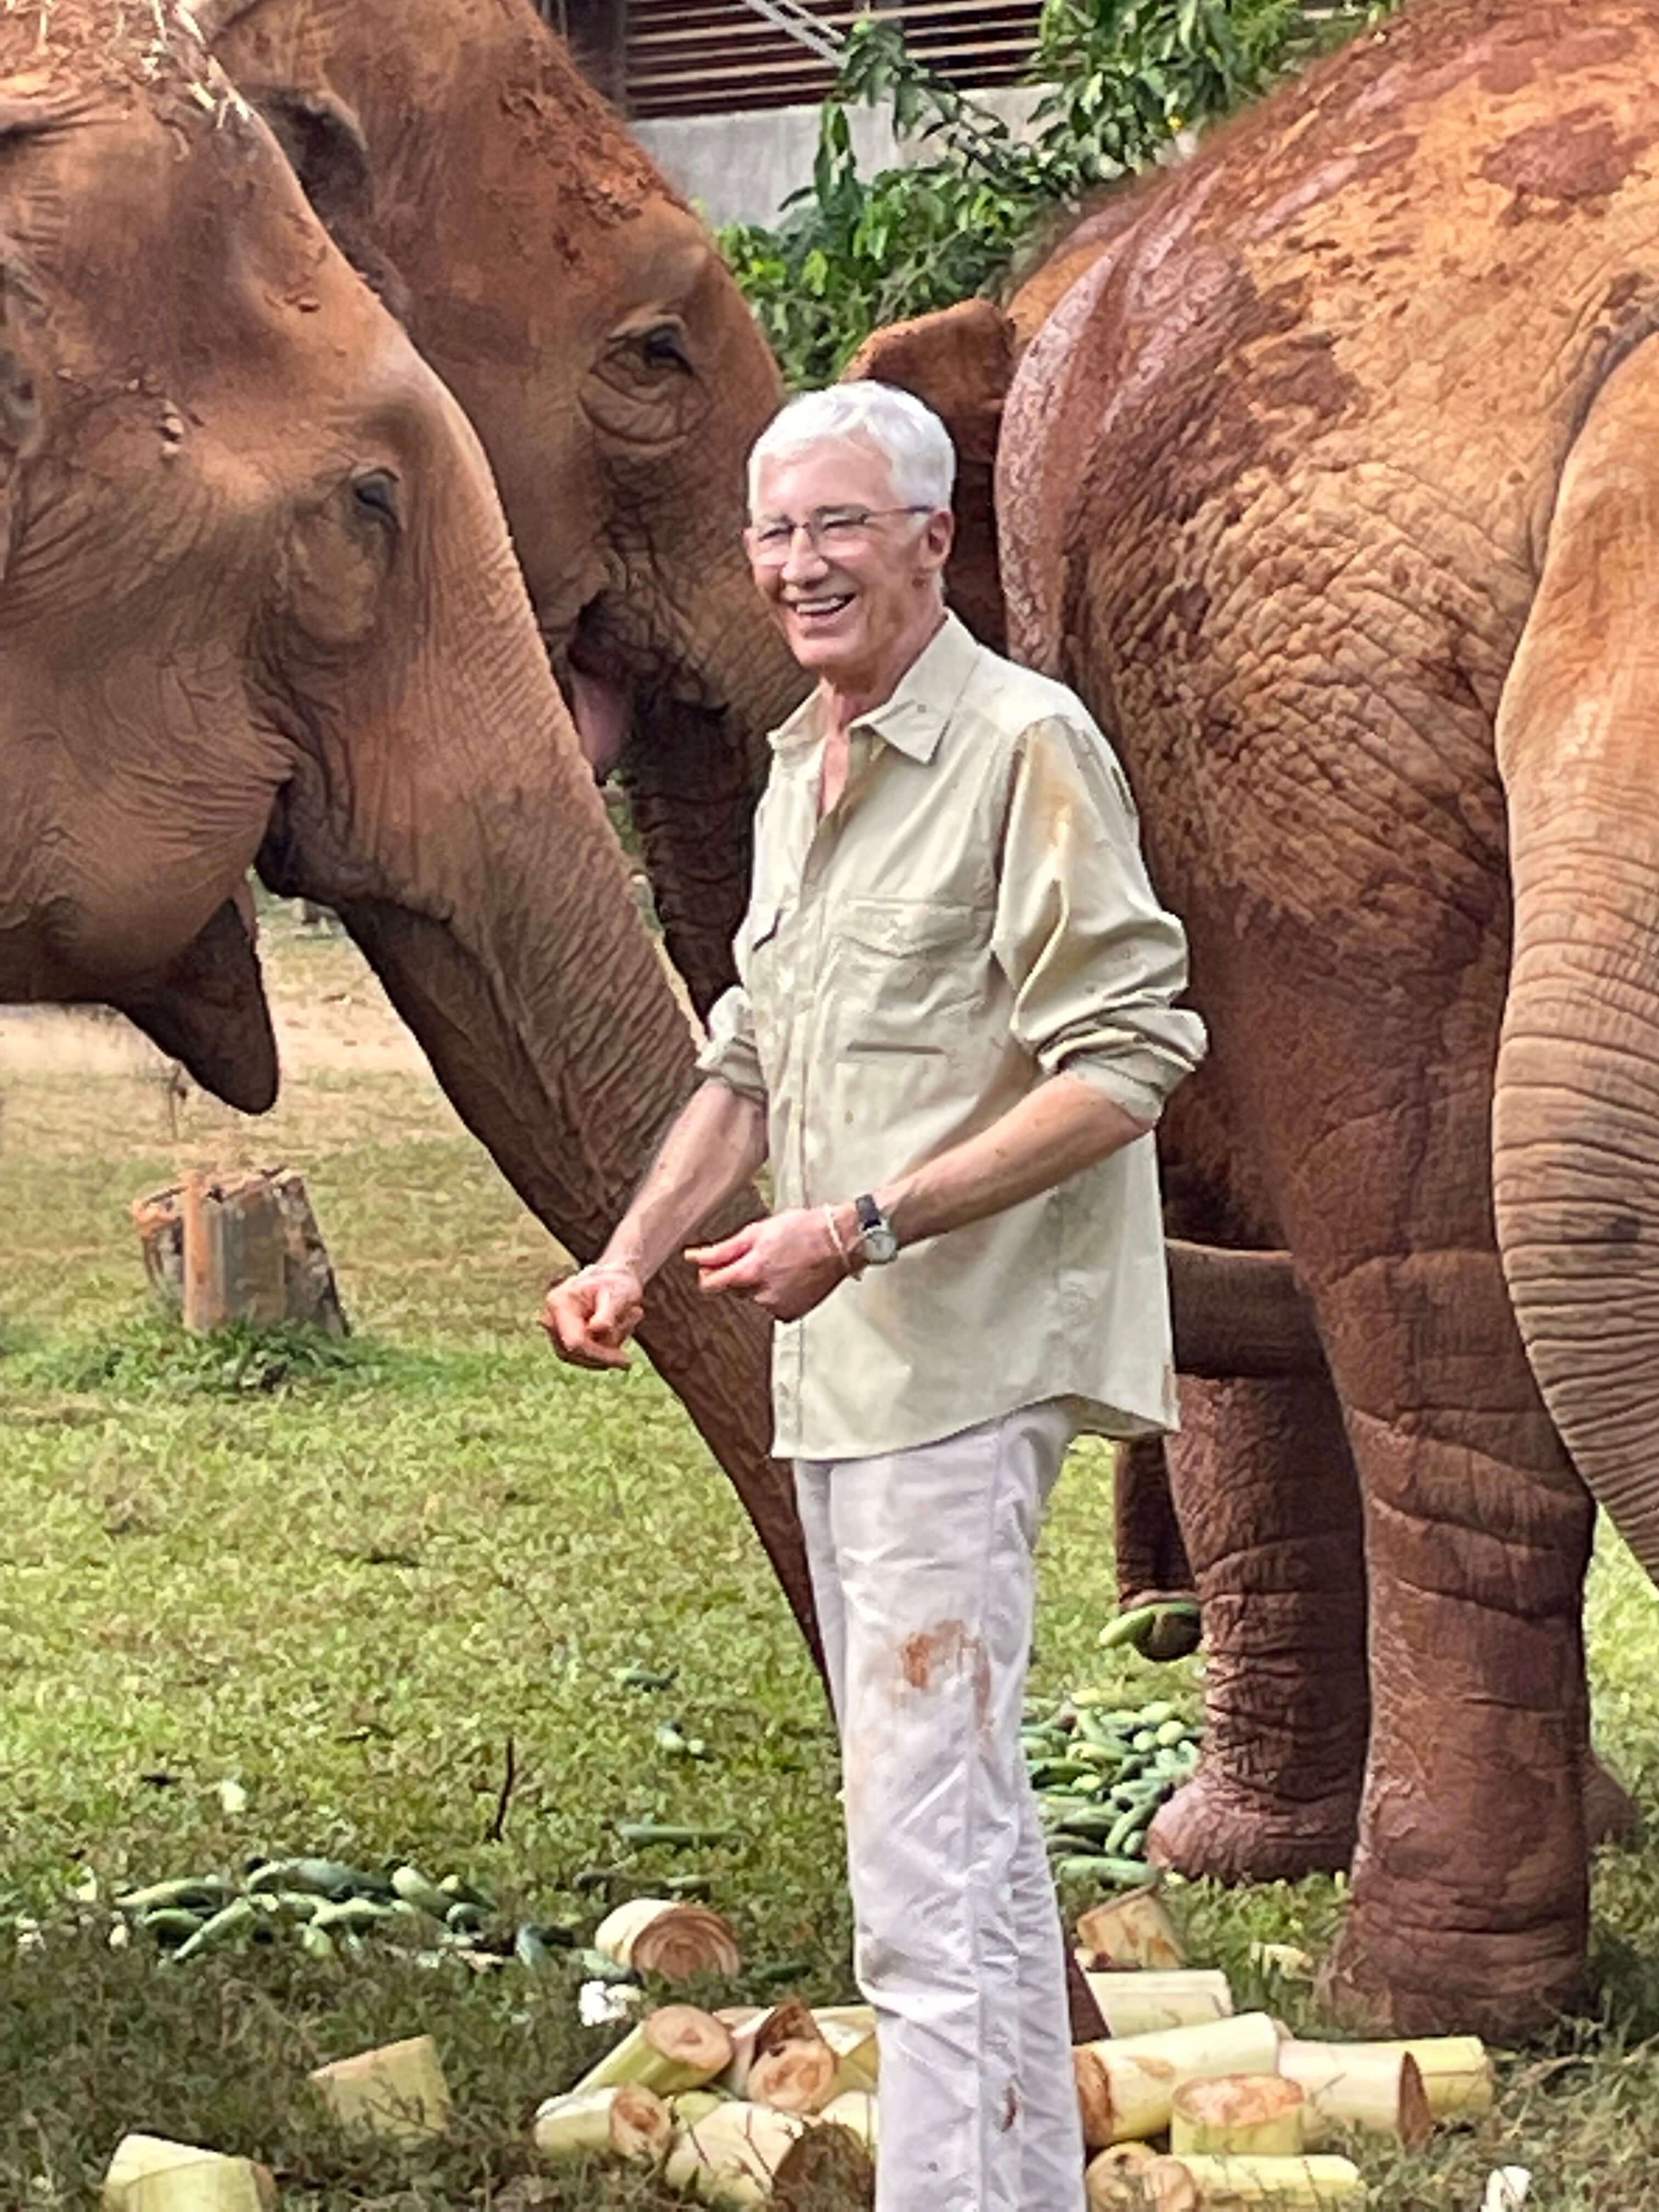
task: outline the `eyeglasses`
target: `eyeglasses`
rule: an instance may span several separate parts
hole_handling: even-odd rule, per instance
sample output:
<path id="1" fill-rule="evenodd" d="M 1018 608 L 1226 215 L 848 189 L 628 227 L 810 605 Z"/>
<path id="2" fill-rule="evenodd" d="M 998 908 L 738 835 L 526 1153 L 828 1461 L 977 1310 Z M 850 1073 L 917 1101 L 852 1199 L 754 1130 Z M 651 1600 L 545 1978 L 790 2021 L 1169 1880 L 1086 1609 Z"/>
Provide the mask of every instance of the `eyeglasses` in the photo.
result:
<path id="1" fill-rule="evenodd" d="M 826 559 L 856 550 L 869 539 L 871 524 L 888 515 L 924 515 L 934 511 L 930 506 L 912 504 L 877 510 L 854 507 L 818 509 L 799 522 L 787 517 L 769 518 L 745 528 L 744 539 L 752 560 L 763 567 L 779 567 L 788 559 L 798 531 L 805 531 L 812 550 Z"/>

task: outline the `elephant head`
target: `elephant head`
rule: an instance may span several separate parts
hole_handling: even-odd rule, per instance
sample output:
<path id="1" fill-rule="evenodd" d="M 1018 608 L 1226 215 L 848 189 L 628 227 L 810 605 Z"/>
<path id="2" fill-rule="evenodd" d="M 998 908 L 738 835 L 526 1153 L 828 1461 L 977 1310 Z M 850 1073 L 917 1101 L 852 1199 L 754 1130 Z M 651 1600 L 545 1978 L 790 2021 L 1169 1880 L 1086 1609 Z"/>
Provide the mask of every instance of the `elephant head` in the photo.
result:
<path id="1" fill-rule="evenodd" d="M 215 48 L 234 80 L 273 125 L 318 211 L 465 408 L 493 464 L 544 641 L 572 699 L 591 763 L 600 775 L 621 762 L 672 952 L 701 1009 L 730 981 L 730 943 L 746 896 L 750 813 L 764 765 L 763 733 L 799 697 L 803 682 L 754 597 L 740 546 L 745 451 L 781 398 L 776 370 L 739 295 L 706 236 L 589 87 L 527 0 L 362 0 L 350 9 L 307 0 L 227 0 Z"/>
<path id="2" fill-rule="evenodd" d="M 42 62 L 33 15 L 1 20 L 0 93 L 0 998 L 104 1001 L 124 1010 L 220 1097 L 252 1111 L 273 1099 L 277 1068 L 255 952 L 237 905 L 251 863 L 273 888 L 337 908 L 425 1047 L 448 1093 L 533 1210 L 579 1257 L 595 1252 L 693 1078 L 690 1035 L 633 903 L 600 801 L 547 665 L 482 452 L 459 406 L 331 243 L 270 135 L 195 43 L 107 0 L 59 0 Z M 712 1316 L 684 1270 L 666 1278 L 644 1340 L 733 1475 L 803 1615 L 809 1612 L 787 1487 L 766 1456 L 764 1325 L 739 1311 Z"/>

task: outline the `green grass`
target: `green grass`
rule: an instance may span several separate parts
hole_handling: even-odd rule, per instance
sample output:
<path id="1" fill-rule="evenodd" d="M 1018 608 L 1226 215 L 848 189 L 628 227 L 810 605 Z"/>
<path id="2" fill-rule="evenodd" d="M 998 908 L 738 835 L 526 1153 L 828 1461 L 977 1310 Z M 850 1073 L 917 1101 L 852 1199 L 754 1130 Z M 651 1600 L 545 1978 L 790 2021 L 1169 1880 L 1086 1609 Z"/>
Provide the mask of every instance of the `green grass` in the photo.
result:
<path id="1" fill-rule="evenodd" d="M 575 1967 L 482 1975 L 376 1944 L 358 1961 L 315 1962 L 286 1946 L 169 1967 L 144 1943 L 112 1951 L 106 1899 L 125 1883 L 302 1850 L 459 1870 L 496 1893 L 506 1916 L 592 1923 L 595 1901 L 571 1887 L 582 1867 L 620 1857 L 613 1823 L 641 1815 L 732 1826 L 732 1842 L 692 1854 L 758 1968 L 796 1960 L 809 1997 L 851 1993 L 832 1743 L 819 1694 L 733 1497 L 653 1376 L 580 1377 L 555 1365 L 532 1324 L 553 1251 L 418 1068 L 314 1066 L 261 1126 L 190 1099 L 173 1127 L 163 1090 L 140 1069 L 88 1074 L 31 1061 L 3 1079 L 0 1213 L 10 1229 L 0 1311 L 0 2210 L 88 2205 L 117 2136 L 136 2126 L 260 2154 L 281 2171 L 286 2207 L 647 2207 L 667 2200 L 633 2177 L 569 2172 L 526 2197 L 526 2118 L 605 2041 L 574 2021 Z M 1491 2164 L 1531 2165 L 1540 2212 L 1659 2204 L 1659 1847 L 1606 1856 L 1597 1875 L 1595 1946 L 1604 2016 L 1508 2063 L 1498 2120 L 1394 2167 L 1368 2154 L 1379 2206 L 1476 2208 Z M 126 1207 L 191 1161 L 289 1161 L 304 1170 L 356 1331 L 343 1346 L 187 1344 L 149 1316 Z M 1082 1446 L 1060 1490 L 1044 1552 L 1036 1686 L 1100 1680 L 1131 1698 L 1197 1696 L 1195 1669 L 1097 1656 L 1094 1636 L 1112 1607 L 1105 1455 Z M 422 2030 L 437 2037 L 463 2118 L 454 2140 L 428 2153 L 368 2151 L 337 2136 L 311 2108 L 302 2075 L 319 2061 Z M 1659 1801 L 1653 1595 L 1620 1550 L 1605 1548 L 1594 1577 L 1592 1640 L 1601 1747 L 1650 1811 Z M 1247 1956 L 1252 1939 L 1322 1942 L 1338 1905 L 1335 1884 L 1315 1881 L 1234 1895 L 1185 1893 L 1198 1951 L 1295 2024 L 1314 2024 L 1304 1990 L 1265 1981 Z M 280 996 L 381 1018 L 344 947 L 298 937 L 278 918 L 270 932 Z M 714 1747 L 707 1765 L 664 1759 L 653 1735 L 671 1717 Z M 665 1694 L 617 1686 L 635 1660 L 678 1668 Z M 634 1866 L 640 1886 L 682 1863 L 647 1853 Z M 515 1778 L 495 1836 L 510 1741 Z"/>

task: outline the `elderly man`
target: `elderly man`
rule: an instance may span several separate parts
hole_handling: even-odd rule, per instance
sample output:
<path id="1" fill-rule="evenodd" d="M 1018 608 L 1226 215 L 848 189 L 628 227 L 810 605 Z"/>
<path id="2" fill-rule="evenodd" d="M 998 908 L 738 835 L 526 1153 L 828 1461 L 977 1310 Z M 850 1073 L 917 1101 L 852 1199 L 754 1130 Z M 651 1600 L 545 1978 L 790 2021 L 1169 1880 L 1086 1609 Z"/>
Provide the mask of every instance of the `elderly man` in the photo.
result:
<path id="1" fill-rule="evenodd" d="M 776 1450 L 793 1458 L 840 1732 L 859 1978 L 878 2014 L 881 2058 L 879 2212 L 1075 2212 L 1084 2199 L 1058 1915 L 1018 1735 L 1033 1612 L 1033 1547 L 1068 1440 L 1079 1427 L 1124 1437 L 1171 1423 L 1173 1384 L 1152 1129 L 1165 1097 L 1202 1055 L 1202 1025 L 1173 1002 L 1185 984 L 1184 935 L 1148 887 L 1129 793 L 1109 747 L 1073 694 L 981 648 L 944 605 L 955 456 L 942 424 L 915 398 L 859 382 L 805 396 L 782 410 L 753 450 L 748 547 L 757 584 L 816 690 L 780 731 L 757 821 L 752 900 L 735 950 L 740 981 L 714 1009 L 696 1091 L 600 1261 L 551 1292 L 545 1323 L 567 1358 L 617 1365 L 653 1271 L 769 1157 L 778 1210 L 720 1243 L 690 1251 L 708 1292 L 751 1297 L 774 1316 Z"/>

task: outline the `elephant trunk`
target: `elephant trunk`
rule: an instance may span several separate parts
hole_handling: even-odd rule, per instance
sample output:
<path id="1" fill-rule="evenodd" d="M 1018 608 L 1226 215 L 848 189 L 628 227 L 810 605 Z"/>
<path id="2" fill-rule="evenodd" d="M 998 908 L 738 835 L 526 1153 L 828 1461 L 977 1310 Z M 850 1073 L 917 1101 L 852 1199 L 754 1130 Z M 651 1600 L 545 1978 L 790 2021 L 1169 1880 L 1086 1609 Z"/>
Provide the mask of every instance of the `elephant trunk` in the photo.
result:
<path id="1" fill-rule="evenodd" d="M 1514 913 L 1514 949 L 1497 1073 L 1493 1127 L 1496 1224 L 1504 1267 L 1528 1358 L 1559 1433 L 1575 1465 L 1649 1574 L 1659 1580 L 1659 634 L 1653 617 L 1659 599 L 1659 368 L 1651 343 L 1623 365 L 1601 392 L 1562 477 L 1540 590 L 1503 696 L 1498 750 L 1508 802 Z"/>
<path id="2" fill-rule="evenodd" d="M 696 1079 L 694 1037 L 658 949 L 639 917 L 601 799 L 562 710 L 501 532 L 492 552 L 463 564 L 427 634 L 428 665 L 393 723 L 375 732 L 375 772 L 335 770 L 296 784 L 260 858 L 272 887 L 332 904 L 361 945 L 460 1114 L 530 1208 L 579 1261 L 596 1257 Z M 769 1455 L 769 1324 L 747 1301 L 702 1297 L 691 1268 L 675 1260 L 650 1287 L 641 1340 L 737 1486 L 815 1656 L 818 1643 L 790 1474 Z"/>

